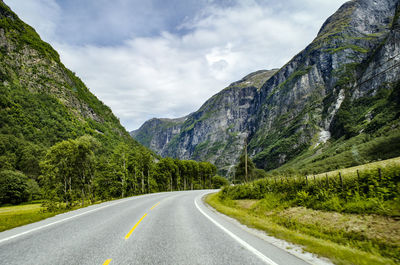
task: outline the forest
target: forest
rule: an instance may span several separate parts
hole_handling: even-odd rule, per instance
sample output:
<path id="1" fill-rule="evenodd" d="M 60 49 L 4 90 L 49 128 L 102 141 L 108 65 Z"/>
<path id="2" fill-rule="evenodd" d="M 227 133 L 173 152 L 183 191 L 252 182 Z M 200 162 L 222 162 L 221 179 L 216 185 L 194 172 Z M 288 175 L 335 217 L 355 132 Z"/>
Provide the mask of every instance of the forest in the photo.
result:
<path id="1" fill-rule="evenodd" d="M 45 151 L 41 150 L 32 150 L 29 145 L 22 148 L 18 163 L 20 165 L 32 165 L 24 167 L 26 172 L 14 170 L 3 164 L 3 168 L 0 172 L 0 204 L 17 204 L 28 201 L 41 200 L 48 211 L 52 211 L 62 208 L 68 208 L 79 204 L 83 205 L 99 201 L 161 191 L 167 191 L 212 188 L 219 187 L 227 183 L 224 178 L 216 176 L 216 167 L 210 163 L 155 157 L 150 151 L 143 147 L 122 142 L 117 145 L 110 153 L 105 151 L 100 142 L 92 136 L 86 135 L 73 139 L 69 139 L 58 142 Z"/>

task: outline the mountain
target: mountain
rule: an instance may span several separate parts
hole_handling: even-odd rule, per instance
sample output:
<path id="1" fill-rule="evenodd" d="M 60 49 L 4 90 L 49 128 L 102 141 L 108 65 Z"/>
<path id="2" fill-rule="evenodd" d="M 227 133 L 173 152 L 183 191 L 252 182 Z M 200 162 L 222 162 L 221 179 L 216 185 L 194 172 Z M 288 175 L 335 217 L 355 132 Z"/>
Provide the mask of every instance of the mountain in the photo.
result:
<path id="1" fill-rule="evenodd" d="M 175 120 L 155 119 L 146 122 L 137 130 L 130 134 L 138 141 L 161 155 L 187 159 L 205 160 L 215 163 L 225 175 L 230 173 L 242 152 L 246 140 L 249 154 L 258 167 L 267 170 L 279 168 L 320 171 L 363 163 L 368 161 L 400 155 L 400 93 L 399 0 L 353 0 L 342 5 L 337 12 L 326 20 L 314 41 L 279 70 L 255 72 L 232 84 L 210 99 L 197 111 L 184 118 Z"/>
<path id="2" fill-rule="evenodd" d="M 248 75 L 239 81 L 233 83 L 222 91 L 211 98 L 197 111 L 183 118 L 177 119 L 152 119 L 144 123 L 138 130 L 131 132 L 131 135 L 141 143 L 163 156 L 171 156 L 185 159 L 206 160 L 216 164 L 220 167 L 226 165 L 230 166 L 236 163 L 238 150 L 240 151 L 243 147 L 243 142 L 247 135 L 245 131 L 250 131 L 255 122 L 253 114 L 256 110 L 254 102 L 263 83 L 271 77 L 278 69 L 266 71 L 258 71 Z"/>
<path id="3" fill-rule="evenodd" d="M 62 140 L 73 139 L 83 135 L 91 135 L 98 139 L 104 148 L 109 150 L 122 141 L 134 146 L 138 144 L 129 135 L 109 108 L 93 95 L 81 80 L 61 63 L 58 53 L 48 44 L 41 40 L 33 28 L 26 24 L 0 0 L 0 170 L 7 169 L 22 171 L 30 177 L 36 177 L 40 174 L 39 161 L 49 147 Z"/>

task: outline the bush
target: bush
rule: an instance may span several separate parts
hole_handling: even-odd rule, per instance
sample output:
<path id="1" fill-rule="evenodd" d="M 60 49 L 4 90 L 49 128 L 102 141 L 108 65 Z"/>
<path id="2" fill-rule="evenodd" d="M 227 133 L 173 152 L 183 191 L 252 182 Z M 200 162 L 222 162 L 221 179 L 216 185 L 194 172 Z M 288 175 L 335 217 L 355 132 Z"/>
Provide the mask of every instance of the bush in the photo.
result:
<path id="1" fill-rule="evenodd" d="M 351 213 L 373 213 L 382 215 L 397 216 L 400 212 L 400 207 L 398 202 L 400 197 L 400 166 L 396 164 L 388 164 L 381 169 L 375 168 L 366 169 L 360 172 L 358 177 L 356 173 L 340 177 L 339 175 L 331 176 L 327 179 L 325 177 L 316 179 L 315 182 L 312 178 L 296 177 L 281 177 L 260 179 L 252 182 L 234 186 L 224 187 L 221 193 L 222 197 L 226 199 L 236 200 L 241 199 L 260 199 L 268 197 L 271 202 L 271 194 L 280 197 L 280 202 L 294 206 L 301 206 L 321 210 Z"/>
<path id="2" fill-rule="evenodd" d="M 216 189 L 223 188 L 221 187 L 225 186 L 229 185 L 229 181 L 225 178 L 218 175 L 214 175 L 216 176 L 213 176 L 211 180 L 212 186 L 212 188 Z"/>
<path id="3" fill-rule="evenodd" d="M 0 172 L 0 204 L 18 204 L 23 202 L 28 201 L 29 197 L 28 187 L 27 183 L 28 179 L 25 175 L 19 172 L 8 170 L 4 170 Z"/>
<path id="4" fill-rule="evenodd" d="M 38 200 L 42 198 L 42 193 L 41 189 L 36 181 L 32 179 L 28 179 L 26 185 L 27 183 L 27 191 L 29 195 L 29 200 Z"/>

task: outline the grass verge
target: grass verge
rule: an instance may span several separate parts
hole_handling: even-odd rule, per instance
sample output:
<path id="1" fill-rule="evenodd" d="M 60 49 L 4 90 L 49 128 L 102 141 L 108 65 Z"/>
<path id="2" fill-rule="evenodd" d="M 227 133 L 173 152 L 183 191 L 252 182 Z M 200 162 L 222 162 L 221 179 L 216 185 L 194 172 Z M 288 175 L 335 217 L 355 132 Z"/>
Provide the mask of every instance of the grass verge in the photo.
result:
<path id="1" fill-rule="evenodd" d="M 40 202 L 36 204 L 20 205 L 14 206 L 0 207 L 0 232 L 3 231 L 20 226 L 35 222 L 57 215 L 62 212 L 44 212 Z"/>
<path id="2" fill-rule="evenodd" d="M 53 212 L 45 211 L 45 207 L 42 207 L 42 203 L 31 203 L 29 204 L 20 205 L 12 206 L 6 206 L 0 207 L 0 232 L 17 227 L 28 224 L 40 221 L 47 218 L 63 213 L 75 210 L 89 206 L 93 204 L 86 204 L 83 206 L 77 205 L 71 208 L 61 208 L 58 210 Z M 96 204 L 101 202 L 96 202 Z"/>
<path id="3" fill-rule="evenodd" d="M 277 218 L 275 214 L 268 215 L 253 210 L 257 205 L 242 207 L 234 201 L 227 199 L 222 200 L 217 192 L 206 197 L 206 202 L 220 212 L 236 219 L 244 225 L 265 231 L 270 235 L 302 246 L 304 250 L 328 258 L 336 264 L 353 264 L 370 265 L 386 264 L 384 265 L 397 264 L 391 259 L 383 257 L 378 253 L 364 251 L 348 245 L 349 242 L 341 244 L 325 238 L 318 238 L 310 229 L 306 229 L 303 225 L 294 223 L 295 221 L 291 220 L 292 223 L 287 227 L 279 221 L 283 219 Z"/>
<path id="4" fill-rule="evenodd" d="M 400 157 L 395 158 L 373 162 L 357 166 L 341 169 L 336 170 L 318 174 L 315 175 L 318 178 L 325 177 L 326 175 L 331 176 L 336 176 L 340 173 L 347 176 L 356 176 L 357 172 L 357 170 L 359 171 L 372 170 L 378 170 L 378 168 L 385 168 L 387 167 L 395 164 L 400 165 Z M 313 175 L 309 175 L 309 177 L 312 177 Z"/>

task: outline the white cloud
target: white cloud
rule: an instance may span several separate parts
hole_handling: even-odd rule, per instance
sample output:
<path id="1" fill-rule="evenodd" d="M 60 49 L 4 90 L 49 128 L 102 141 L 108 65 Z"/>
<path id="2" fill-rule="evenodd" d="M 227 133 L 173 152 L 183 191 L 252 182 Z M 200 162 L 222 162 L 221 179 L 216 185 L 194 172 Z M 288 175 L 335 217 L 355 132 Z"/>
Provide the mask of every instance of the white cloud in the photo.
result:
<path id="1" fill-rule="evenodd" d="M 187 20 L 180 26 L 189 32 L 182 36 L 164 32 L 153 38 L 133 38 L 115 46 L 70 45 L 58 40 L 51 44 L 58 50 L 65 65 L 78 74 L 96 96 L 112 108 L 113 112 L 120 118 L 123 125 L 129 130 L 136 129 L 146 120 L 153 117 L 180 117 L 196 110 L 211 96 L 221 90 L 229 84 L 256 70 L 275 68 L 282 66 L 309 43 L 314 38 L 325 19 L 335 11 L 344 1 L 306 0 L 301 2 L 292 0 L 287 2 L 285 7 L 280 4 L 272 5 L 259 5 L 252 1 L 245 2 L 223 9 L 212 6 L 205 10 L 191 21 Z M 51 17 L 49 22 L 57 20 Z M 51 33 L 52 29 L 46 30 Z"/>

